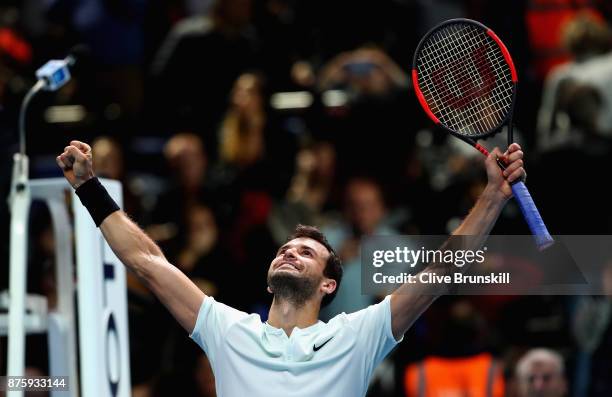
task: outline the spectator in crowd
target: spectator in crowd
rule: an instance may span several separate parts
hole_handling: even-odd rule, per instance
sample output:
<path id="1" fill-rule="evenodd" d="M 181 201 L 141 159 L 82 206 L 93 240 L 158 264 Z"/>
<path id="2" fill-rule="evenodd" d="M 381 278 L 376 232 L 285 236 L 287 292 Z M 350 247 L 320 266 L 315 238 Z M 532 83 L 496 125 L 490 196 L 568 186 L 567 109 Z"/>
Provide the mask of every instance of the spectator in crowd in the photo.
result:
<path id="1" fill-rule="evenodd" d="M 576 142 L 575 134 L 580 122 L 576 122 L 576 116 L 573 121 L 568 115 L 575 106 L 563 106 L 563 102 L 571 104 L 574 97 L 574 105 L 581 102 L 580 98 L 576 101 L 574 95 L 584 94 L 584 91 L 576 91 L 576 87 L 583 86 L 590 87 L 597 104 L 601 109 L 596 118 L 590 117 L 587 125 L 590 131 L 603 136 L 612 137 L 612 32 L 605 22 L 588 13 L 584 13 L 579 15 L 565 26 L 564 33 L 565 46 L 570 50 L 573 60 L 552 70 L 546 79 L 543 91 L 542 101 L 538 117 L 538 145 L 541 150 L 548 150 L 569 143 Z"/>
<path id="2" fill-rule="evenodd" d="M 219 232 L 211 209 L 201 205 L 195 205 L 191 207 L 186 219 L 187 227 L 187 240 L 185 246 L 178 252 L 177 262 L 178 266 L 187 274 L 193 273 L 199 259 L 208 254 L 213 250 L 217 242 Z M 211 291 L 211 295 L 216 295 Z"/>
<path id="3" fill-rule="evenodd" d="M 487 335 L 490 331 L 489 327 L 475 307 L 466 300 L 460 298 L 450 304 L 450 309 L 443 322 L 439 322 L 428 332 L 437 334 L 436 346 L 430 354 L 422 360 L 406 367 L 404 375 L 405 396 L 416 397 L 455 396 L 468 395 L 472 397 L 504 397 L 505 383 L 501 364 L 491 353 L 487 348 Z"/>
<path id="4" fill-rule="evenodd" d="M 292 183 L 287 193 L 287 201 L 292 202 L 300 202 L 316 213 L 324 210 L 332 198 L 335 179 L 336 167 L 336 154 L 335 147 L 330 142 L 324 141 L 317 141 L 299 151 L 296 158 L 296 171 L 292 179 Z"/>
<path id="5" fill-rule="evenodd" d="M 119 180 L 123 180 L 125 172 L 124 166 L 123 151 L 119 144 L 113 139 L 109 137 L 101 136 L 92 143 L 92 150 L 97 159 L 94 166 L 98 174 L 105 178 Z"/>
<path id="6" fill-rule="evenodd" d="M 329 217 L 325 212 L 333 209 L 334 201 L 337 194 L 335 181 L 336 165 L 336 149 L 329 141 L 318 141 L 309 144 L 305 147 L 299 150 L 296 156 L 295 172 L 291 179 L 291 183 L 284 200 L 275 205 L 268 221 L 272 233 L 276 242 L 280 245 L 284 240 L 284 236 L 298 224 L 309 224 L 326 225 Z"/>
<path id="7" fill-rule="evenodd" d="M 551 173 L 552 164 L 563 158 L 572 157 L 577 164 L 581 164 L 580 171 L 562 176 L 576 181 L 575 187 L 564 196 L 567 200 L 585 209 L 580 215 L 580 219 L 569 214 L 563 209 L 561 204 L 550 199 L 560 193 L 554 189 L 545 190 L 542 200 L 549 202 L 550 226 L 559 233 L 575 234 L 584 233 L 592 234 L 605 233 L 609 230 L 612 220 L 609 214 L 603 214 L 600 209 L 610 199 L 604 195 L 591 195 L 587 197 L 581 193 L 593 186 L 594 178 L 583 170 L 605 167 L 610 153 L 612 134 L 612 31 L 608 25 L 598 17 L 590 13 L 583 13 L 568 23 L 564 30 L 565 43 L 573 54 L 574 60 L 552 71 L 545 82 L 538 119 L 538 148 L 541 152 L 540 167 L 533 170 L 542 176 L 534 175 L 536 179 L 546 175 L 546 180 L 549 186 L 554 186 L 558 179 Z M 584 217 L 592 219 L 586 232 L 582 221 Z"/>
<path id="8" fill-rule="evenodd" d="M 284 194 L 290 180 L 294 158 L 295 144 L 285 131 L 281 129 L 268 111 L 263 76 L 257 73 L 250 72 L 241 74 L 234 83 L 230 96 L 230 104 L 220 125 L 219 133 L 218 164 L 214 169 L 212 177 L 215 188 L 231 185 L 238 187 L 237 191 L 248 190 L 264 191 L 277 197 Z"/>
<path id="9" fill-rule="evenodd" d="M 516 365 L 515 374 L 519 393 L 519 397 L 564 397 L 567 393 L 567 382 L 564 371 L 564 360 L 560 354 L 552 350 L 541 348 L 537 348 L 528 351 L 519 361 Z"/>
<path id="10" fill-rule="evenodd" d="M 341 53 L 323 66 L 319 74 L 318 89 L 324 91 L 329 89 L 342 87 L 346 89 L 351 97 L 357 100 L 364 96 L 383 97 L 392 94 L 394 90 L 405 89 L 408 85 L 408 77 L 402 70 L 381 48 L 363 46 L 355 50 Z"/>
<path id="11" fill-rule="evenodd" d="M 197 204 L 190 207 L 186 213 L 184 224 L 185 230 L 179 234 L 184 237 L 176 243 L 177 249 L 169 254 L 175 261 L 180 269 L 192 279 L 200 289 L 206 293 L 224 300 L 232 300 L 226 288 L 231 283 L 228 270 L 232 268 L 232 264 L 227 253 L 223 252 L 223 248 L 219 243 L 220 232 L 213 210 L 202 204 Z M 219 263 L 224 263 L 223 267 L 219 267 Z"/>
<path id="12" fill-rule="evenodd" d="M 179 230 L 183 230 L 185 216 L 191 207 L 198 204 L 205 196 L 210 200 L 210 195 L 206 193 L 205 182 L 208 166 L 208 160 L 203 143 L 198 136 L 190 132 L 183 132 L 175 135 L 167 142 L 164 148 L 164 157 L 171 171 L 170 186 L 158 199 L 152 215 L 152 221 L 153 225 L 149 227 L 149 231 L 153 234 L 153 238 L 161 242 L 170 240 L 177 236 Z"/>
<path id="13" fill-rule="evenodd" d="M 262 90 L 262 77 L 252 73 L 247 73 L 241 75 L 236 81 L 231 96 L 231 104 L 221 125 L 219 153 L 221 161 L 239 168 L 246 168 L 261 160 L 265 153 L 265 133 L 266 115 L 264 109 Z"/>
<path id="14" fill-rule="evenodd" d="M 164 149 L 164 155 L 174 175 L 175 180 L 178 185 L 177 188 L 181 190 L 182 195 L 181 204 L 188 206 L 196 202 L 198 197 L 202 190 L 208 166 L 208 160 L 203 143 L 199 137 L 194 134 L 189 132 L 177 134 L 168 141 Z"/>

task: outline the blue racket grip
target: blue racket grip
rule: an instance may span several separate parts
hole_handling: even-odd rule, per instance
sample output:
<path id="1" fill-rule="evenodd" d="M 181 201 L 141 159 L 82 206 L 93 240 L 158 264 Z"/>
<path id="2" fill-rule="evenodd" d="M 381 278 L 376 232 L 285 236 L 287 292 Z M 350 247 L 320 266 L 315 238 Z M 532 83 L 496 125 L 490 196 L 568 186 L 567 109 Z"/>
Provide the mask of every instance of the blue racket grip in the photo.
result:
<path id="1" fill-rule="evenodd" d="M 545 249 L 554 243 L 553 239 L 550 235 L 528 190 L 524 182 L 520 181 L 511 185 L 514 197 L 517 201 L 525 219 L 536 241 L 537 248 L 541 251 Z"/>

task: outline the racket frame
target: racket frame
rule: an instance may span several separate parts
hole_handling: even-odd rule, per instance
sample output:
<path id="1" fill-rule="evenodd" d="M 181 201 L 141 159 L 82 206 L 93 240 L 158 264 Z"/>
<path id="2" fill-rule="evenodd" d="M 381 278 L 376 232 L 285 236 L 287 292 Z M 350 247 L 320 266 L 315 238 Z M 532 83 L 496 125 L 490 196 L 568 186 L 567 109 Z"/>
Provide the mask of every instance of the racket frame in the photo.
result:
<path id="1" fill-rule="evenodd" d="M 489 155 L 488 150 L 477 142 L 478 139 L 484 139 L 501 131 L 504 125 L 508 124 L 508 147 L 513 142 L 513 116 L 517 93 L 518 78 L 514 64 L 507 48 L 498 36 L 489 28 L 479 22 L 463 18 L 458 18 L 446 21 L 429 30 L 420 41 L 415 52 L 413 60 L 412 79 L 416 95 L 421 105 L 429 117 L 441 128 L 456 137 L 473 146 L 485 156 Z M 433 34 L 443 29 L 449 24 L 457 24 L 472 25 L 484 31 L 499 47 L 510 69 L 512 82 L 512 94 L 510 106 L 507 113 L 497 125 L 485 132 L 468 136 L 457 132 L 440 121 L 431 110 L 420 88 L 418 80 L 417 61 L 425 44 Z M 543 250 L 554 243 L 523 181 L 519 178 L 511 184 L 514 195 L 533 234 L 539 249 Z M 506 165 L 501 159 L 497 158 L 497 163 L 502 170 L 506 170 Z"/>

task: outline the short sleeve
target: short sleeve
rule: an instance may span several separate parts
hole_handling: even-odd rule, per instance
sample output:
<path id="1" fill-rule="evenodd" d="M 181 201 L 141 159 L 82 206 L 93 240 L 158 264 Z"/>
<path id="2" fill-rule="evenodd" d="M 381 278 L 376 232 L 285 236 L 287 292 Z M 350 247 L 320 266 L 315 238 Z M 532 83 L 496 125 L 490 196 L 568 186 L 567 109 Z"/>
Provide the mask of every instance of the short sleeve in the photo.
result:
<path id="1" fill-rule="evenodd" d="M 216 354 L 223 338 L 229 328 L 241 319 L 248 317 L 247 313 L 237 310 L 217 301 L 212 296 L 207 296 L 203 301 L 199 311 L 195 326 L 190 336 L 205 352 L 209 360 L 214 363 L 216 358 Z"/>
<path id="2" fill-rule="evenodd" d="M 382 302 L 372 305 L 367 308 L 348 315 L 349 323 L 357 332 L 359 341 L 358 345 L 365 353 L 371 371 L 389 354 L 398 343 L 402 341 L 403 336 L 397 341 L 393 335 L 391 317 L 390 296 L 387 296 Z"/>

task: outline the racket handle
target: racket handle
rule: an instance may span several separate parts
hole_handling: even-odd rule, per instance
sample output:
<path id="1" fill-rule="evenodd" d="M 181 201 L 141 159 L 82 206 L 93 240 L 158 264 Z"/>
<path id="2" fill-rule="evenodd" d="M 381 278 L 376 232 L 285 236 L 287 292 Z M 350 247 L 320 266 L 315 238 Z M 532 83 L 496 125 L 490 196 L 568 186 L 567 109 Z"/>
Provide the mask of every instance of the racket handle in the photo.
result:
<path id="1" fill-rule="evenodd" d="M 541 251 L 545 249 L 554 243 L 553 239 L 550 235 L 528 190 L 524 182 L 520 181 L 511 185 L 513 194 L 530 229 L 535 238 L 537 247 Z"/>

